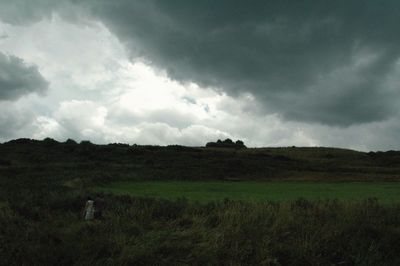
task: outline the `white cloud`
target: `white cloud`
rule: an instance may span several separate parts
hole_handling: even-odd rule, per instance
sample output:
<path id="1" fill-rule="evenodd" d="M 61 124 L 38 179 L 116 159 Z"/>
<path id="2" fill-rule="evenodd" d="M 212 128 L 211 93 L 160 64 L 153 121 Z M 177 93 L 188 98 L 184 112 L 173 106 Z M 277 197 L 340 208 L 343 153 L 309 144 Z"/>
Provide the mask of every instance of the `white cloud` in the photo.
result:
<path id="1" fill-rule="evenodd" d="M 107 109 L 97 103 L 89 101 L 80 101 L 74 100 L 67 102 L 62 102 L 59 108 L 54 114 L 54 118 L 57 122 L 61 128 L 63 135 L 70 135 L 82 139 L 82 138 L 89 139 L 93 136 L 96 141 L 102 140 L 105 125 L 105 121 L 107 114 Z"/>
<path id="2" fill-rule="evenodd" d="M 53 118 L 44 116 L 38 116 L 32 123 L 35 129 L 33 133 L 32 137 L 36 139 L 43 139 L 49 137 L 55 138 L 58 139 L 62 139 L 63 137 L 62 132 L 60 132 L 60 126 L 58 122 L 58 121 Z"/>

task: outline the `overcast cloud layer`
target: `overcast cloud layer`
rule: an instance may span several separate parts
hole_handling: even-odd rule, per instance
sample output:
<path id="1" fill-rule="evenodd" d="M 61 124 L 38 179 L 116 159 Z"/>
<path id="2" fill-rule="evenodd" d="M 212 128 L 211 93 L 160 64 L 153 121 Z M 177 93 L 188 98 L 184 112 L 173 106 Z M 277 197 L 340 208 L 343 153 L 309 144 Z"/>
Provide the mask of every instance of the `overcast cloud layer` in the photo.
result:
<path id="1" fill-rule="evenodd" d="M 250 3 L 243 1 L 118 1 L 118 4 L 108 1 L 87 1 L 87 8 L 125 43 L 134 57 L 142 55 L 155 65 L 165 69 L 172 78 L 220 88 L 234 95 L 249 91 L 261 101 L 266 110 L 283 114 L 286 119 L 320 122 L 325 124 L 344 125 L 382 120 L 397 114 L 399 91 L 396 84 L 390 84 L 388 77 L 399 74 L 398 60 L 400 49 L 399 25 L 400 21 L 399 2 L 386 0 L 384 4 L 377 1 L 302 1 L 298 3 L 291 1 L 254 1 Z"/>
<path id="2" fill-rule="evenodd" d="M 72 1 L 28 0 L 0 1 L 0 106 L 6 110 L 0 118 L 0 125 L 13 124 L 0 130 L 0 140 L 21 136 L 91 139 L 98 142 L 120 141 L 159 144 L 201 145 L 206 141 L 225 137 L 240 138 L 254 146 L 275 145 L 316 145 L 350 147 L 358 149 L 398 149 L 400 98 L 399 82 L 400 78 L 400 4 L 396 1 L 251 1 L 202 1 L 122 0 L 118 1 L 94 0 Z M 44 97 L 39 94 L 48 91 Z"/>

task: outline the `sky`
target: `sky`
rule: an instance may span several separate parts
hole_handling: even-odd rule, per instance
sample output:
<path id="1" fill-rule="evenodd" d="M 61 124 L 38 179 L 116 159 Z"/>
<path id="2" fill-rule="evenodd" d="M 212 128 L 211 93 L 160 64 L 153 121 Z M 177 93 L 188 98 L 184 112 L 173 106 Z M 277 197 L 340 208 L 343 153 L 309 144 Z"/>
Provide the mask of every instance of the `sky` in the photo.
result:
<path id="1" fill-rule="evenodd" d="M 130 143 L 160 145 L 176 144 L 194 146 L 201 146 L 210 141 L 227 138 L 243 140 L 249 147 L 280 146 L 323 146 L 349 148 L 363 151 L 400 149 L 400 35 L 400 2 L 392 0 L 380 1 L 355 0 L 345 1 L 306 0 L 302 1 L 170 0 L 56 0 L 0 0 L 0 142 L 22 137 L 40 139 L 48 137 L 61 141 L 71 138 L 78 141 L 89 140 L 95 143 Z"/>

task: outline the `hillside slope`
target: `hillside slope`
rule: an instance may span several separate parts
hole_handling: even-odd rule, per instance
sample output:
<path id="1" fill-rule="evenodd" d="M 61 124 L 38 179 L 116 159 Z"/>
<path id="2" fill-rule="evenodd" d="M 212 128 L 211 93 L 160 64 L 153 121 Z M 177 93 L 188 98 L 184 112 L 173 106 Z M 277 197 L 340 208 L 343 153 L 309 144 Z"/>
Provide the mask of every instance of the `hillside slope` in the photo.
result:
<path id="1" fill-rule="evenodd" d="M 132 179 L 182 179 L 186 180 L 223 179 L 234 180 L 253 179 L 309 179 L 350 180 L 391 180 L 400 178 L 400 152 L 392 151 L 387 152 L 367 153 L 344 149 L 328 148 L 300 148 L 296 147 L 280 148 L 249 148 L 245 149 L 172 146 L 144 146 L 120 144 L 96 145 L 86 142 L 78 144 L 73 141 L 61 143 L 48 139 L 41 141 L 25 139 L 20 139 L 0 144 L 0 175 L 34 175 L 47 176 L 54 179 L 73 180 L 79 179 L 98 182 Z"/>

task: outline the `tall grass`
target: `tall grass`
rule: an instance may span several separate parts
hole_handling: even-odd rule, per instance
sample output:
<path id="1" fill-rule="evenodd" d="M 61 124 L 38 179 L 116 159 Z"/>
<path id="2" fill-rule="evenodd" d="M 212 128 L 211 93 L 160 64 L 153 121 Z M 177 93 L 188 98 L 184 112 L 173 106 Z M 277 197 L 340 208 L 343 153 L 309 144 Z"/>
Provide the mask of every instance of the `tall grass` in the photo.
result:
<path id="1" fill-rule="evenodd" d="M 333 200 L 311 202 L 301 199 L 287 203 L 266 202 L 262 203 L 248 203 L 233 201 L 212 202 L 207 204 L 192 203 L 182 199 L 172 201 L 157 199 L 107 195 L 103 196 L 107 204 L 104 220 L 87 222 L 82 219 L 80 211 L 85 202 L 84 194 L 71 193 L 47 194 L 44 201 L 30 203 L 29 206 L 4 201 L 0 202 L 0 263 L 4 265 L 204 265 L 400 265 L 400 205 L 382 205 L 373 199 L 352 203 L 346 203 Z"/>

